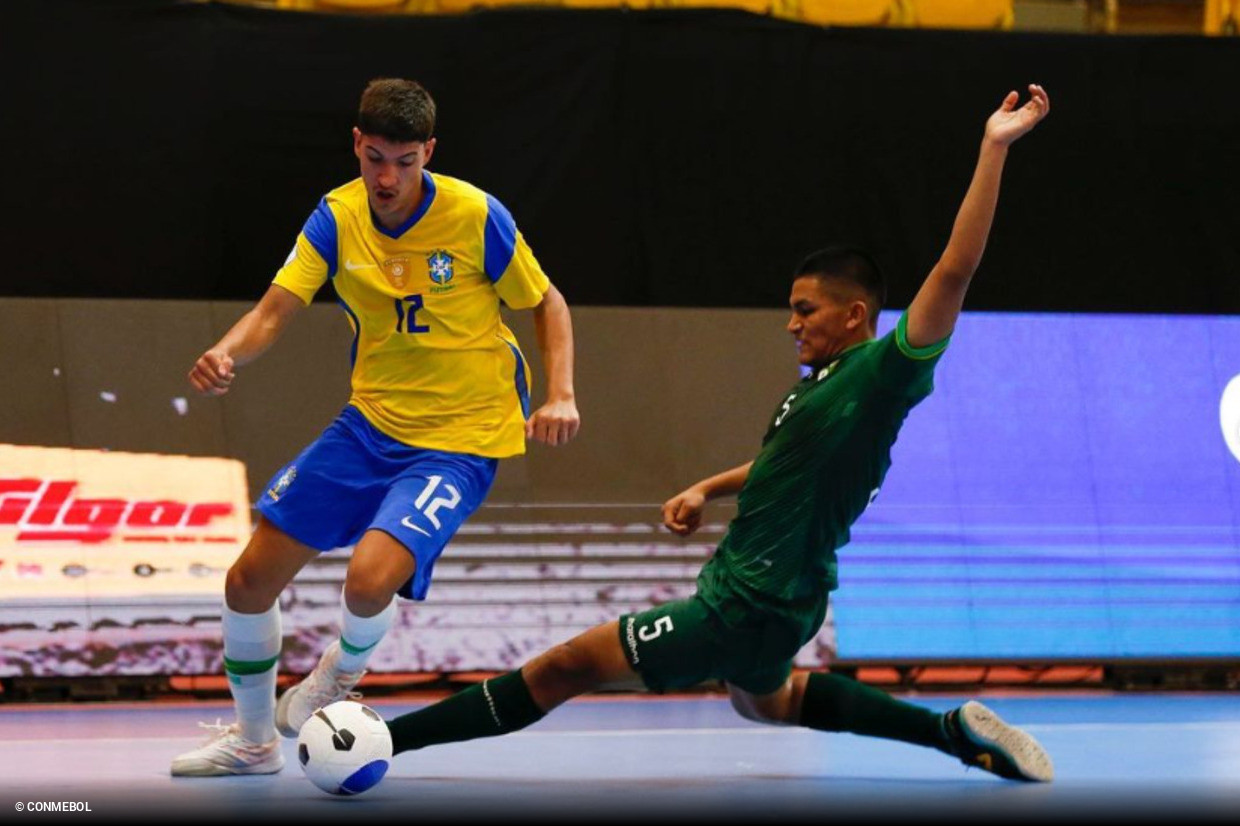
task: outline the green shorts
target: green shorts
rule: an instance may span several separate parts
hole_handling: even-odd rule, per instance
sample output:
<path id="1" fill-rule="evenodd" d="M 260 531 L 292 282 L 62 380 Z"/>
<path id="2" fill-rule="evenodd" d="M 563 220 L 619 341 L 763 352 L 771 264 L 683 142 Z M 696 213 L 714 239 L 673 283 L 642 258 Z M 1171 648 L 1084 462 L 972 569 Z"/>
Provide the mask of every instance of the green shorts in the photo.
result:
<path id="1" fill-rule="evenodd" d="M 779 689 L 791 673 L 793 659 L 806 641 L 806 622 L 792 622 L 776 613 L 762 610 L 739 600 L 730 600 L 717 610 L 696 594 L 687 600 L 667 603 L 637 614 L 622 615 L 619 625 L 620 642 L 630 663 L 650 690 L 660 692 L 688 687 L 712 679 L 722 680 L 752 694 L 763 695 Z M 809 632 L 809 637 L 816 633 L 825 615 L 826 599 L 822 603 L 822 614 Z"/>

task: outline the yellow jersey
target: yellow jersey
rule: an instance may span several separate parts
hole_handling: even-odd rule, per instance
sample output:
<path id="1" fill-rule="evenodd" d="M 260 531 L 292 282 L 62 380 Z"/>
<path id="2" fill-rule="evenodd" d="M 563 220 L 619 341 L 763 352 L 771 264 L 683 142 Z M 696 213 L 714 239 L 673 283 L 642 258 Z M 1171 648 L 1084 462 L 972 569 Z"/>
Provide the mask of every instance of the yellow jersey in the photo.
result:
<path id="1" fill-rule="evenodd" d="M 423 170 L 424 195 L 418 208 L 403 226 L 391 231 L 373 220 L 364 183 L 360 178 L 328 193 L 305 224 L 291 254 L 273 281 L 309 304 L 317 290 L 330 278 L 353 330 L 350 402 L 380 431 L 409 446 L 499 458 L 524 453 L 524 424 L 529 415 L 530 372 L 513 333 L 501 320 L 500 301 L 515 310 L 538 306 L 550 284 L 507 210 L 498 200 L 468 183 Z"/>

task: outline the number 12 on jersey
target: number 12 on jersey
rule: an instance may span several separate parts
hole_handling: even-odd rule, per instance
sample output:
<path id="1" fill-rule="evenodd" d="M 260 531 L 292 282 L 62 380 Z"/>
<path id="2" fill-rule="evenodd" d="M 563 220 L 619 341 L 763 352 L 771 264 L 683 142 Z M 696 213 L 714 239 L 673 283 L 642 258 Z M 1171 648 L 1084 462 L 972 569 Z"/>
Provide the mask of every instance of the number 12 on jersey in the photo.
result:
<path id="1" fill-rule="evenodd" d="M 424 306 L 422 294 L 412 294 L 400 299 L 394 299 L 396 317 L 397 315 L 396 332 L 417 333 L 424 333 L 430 330 L 429 326 L 415 324 L 415 312 Z"/>

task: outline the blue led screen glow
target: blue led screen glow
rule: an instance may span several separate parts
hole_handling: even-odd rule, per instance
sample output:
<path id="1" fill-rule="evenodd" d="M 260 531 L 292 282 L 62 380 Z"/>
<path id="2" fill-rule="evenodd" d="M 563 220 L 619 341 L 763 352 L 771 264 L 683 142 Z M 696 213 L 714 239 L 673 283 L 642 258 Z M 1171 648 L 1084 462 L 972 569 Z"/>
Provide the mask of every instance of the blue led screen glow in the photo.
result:
<path id="1" fill-rule="evenodd" d="M 934 394 L 912 411 L 892 452 L 893 464 L 879 496 L 854 527 L 852 542 L 840 551 L 840 589 L 833 594 L 841 659 L 1240 657 L 1240 382 L 1228 385 L 1240 372 L 1240 319 L 1232 317 L 965 313 L 936 372 Z M 894 326 L 898 312 L 881 316 L 880 335 Z"/>

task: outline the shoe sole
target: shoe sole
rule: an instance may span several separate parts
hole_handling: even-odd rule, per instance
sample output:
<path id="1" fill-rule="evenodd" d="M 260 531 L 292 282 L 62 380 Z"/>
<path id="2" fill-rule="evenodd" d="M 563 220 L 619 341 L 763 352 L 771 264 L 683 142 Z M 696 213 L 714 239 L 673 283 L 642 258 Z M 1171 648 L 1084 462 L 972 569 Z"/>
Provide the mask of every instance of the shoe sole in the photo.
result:
<path id="1" fill-rule="evenodd" d="M 244 766 L 227 768 L 211 764 L 199 765 L 179 768 L 173 765 L 171 775 L 175 777 L 210 777 L 244 775 L 276 774 L 284 768 L 284 761 L 281 756 L 280 760 L 274 764 L 267 762 L 253 766 Z"/>
<path id="2" fill-rule="evenodd" d="M 1051 782 L 1054 777 L 1054 769 L 1049 755 L 1031 735 L 1007 724 L 995 713 L 980 703 L 969 701 L 961 707 L 960 715 L 965 725 L 966 734 L 976 745 L 1001 751 L 1010 758 L 1025 779 L 1037 782 Z"/>

